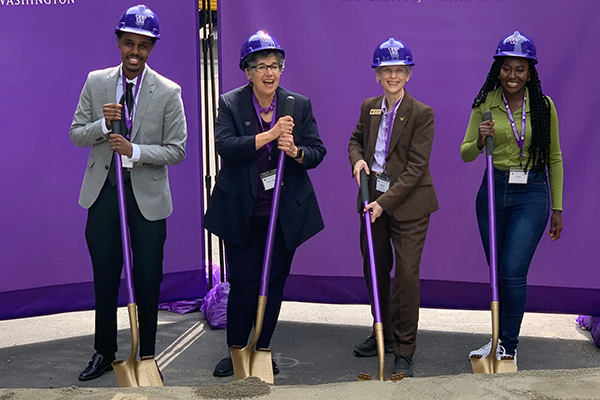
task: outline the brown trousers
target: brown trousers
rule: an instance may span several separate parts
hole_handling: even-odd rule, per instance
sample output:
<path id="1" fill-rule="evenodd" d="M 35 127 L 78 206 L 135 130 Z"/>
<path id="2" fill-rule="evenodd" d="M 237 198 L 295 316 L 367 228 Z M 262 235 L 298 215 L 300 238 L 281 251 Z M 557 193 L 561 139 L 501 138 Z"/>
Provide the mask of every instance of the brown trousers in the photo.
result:
<path id="1" fill-rule="evenodd" d="M 422 252 L 429 224 L 430 216 L 408 221 L 398 221 L 384 211 L 381 216 L 371 225 L 376 265 L 381 314 L 385 338 L 394 337 L 394 355 L 413 355 L 415 351 L 419 315 L 420 299 L 419 269 Z M 364 226 L 364 219 L 361 215 L 361 249 L 364 261 L 363 267 L 372 307 L 373 302 L 368 251 Z M 380 193 L 375 191 L 373 186 L 370 191 L 370 199 L 376 199 Z M 392 286 L 390 274 L 394 265 L 394 259 L 396 268 Z"/>

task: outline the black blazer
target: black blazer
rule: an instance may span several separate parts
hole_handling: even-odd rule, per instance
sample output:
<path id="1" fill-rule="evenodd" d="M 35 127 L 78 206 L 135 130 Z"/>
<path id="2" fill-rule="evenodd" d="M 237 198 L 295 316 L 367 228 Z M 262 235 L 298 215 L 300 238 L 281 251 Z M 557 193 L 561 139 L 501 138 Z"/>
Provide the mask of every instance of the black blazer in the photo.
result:
<path id="1" fill-rule="evenodd" d="M 222 159 L 222 163 L 207 211 L 204 217 L 203 226 L 208 230 L 233 245 L 242 246 L 247 242 L 251 218 L 257 197 L 258 170 L 256 160 L 255 137 L 257 133 L 257 119 L 252 100 L 252 87 L 247 85 L 220 96 L 215 136 L 217 150 Z M 317 167 L 325 156 L 326 150 L 319 136 L 316 122 L 312 114 L 312 106 L 308 98 L 279 87 L 277 91 L 278 100 L 274 118 L 283 117 L 285 100 L 291 94 L 295 99 L 293 136 L 296 146 L 301 146 L 304 152 L 304 163 L 300 164 L 292 158 L 286 156 L 278 216 L 286 247 L 291 251 L 323 229 L 324 225 L 312 184 L 306 170 Z"/>

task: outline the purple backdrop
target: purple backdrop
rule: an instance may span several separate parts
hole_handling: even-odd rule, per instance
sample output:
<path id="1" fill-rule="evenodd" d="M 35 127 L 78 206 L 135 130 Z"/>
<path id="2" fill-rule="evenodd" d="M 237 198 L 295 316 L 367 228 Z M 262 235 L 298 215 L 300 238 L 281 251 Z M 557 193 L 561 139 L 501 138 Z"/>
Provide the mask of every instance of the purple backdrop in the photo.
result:
<path id="1" fill-rule="evenodd" d="M 245 75 L 237 68 L 240 45 L 247 36 L 261 28 L 276 37 L 286 51 L 286 66 L 280 85 L 310 97 L 328 155 L 318 169 L 311 172 L 327 228 L 298 250 L 286 292 L 287 298 L 311 301 L 348 302 L 367 300 L 358 243 L 359 218 L 355 210 L 357 187 L 352 179 L 347 154 L 348 140 L 357 120 L 362 99 L 383 93 L 369 65 L 375 46 L 392 35 L 404 40 L 412 50 L 416 63 L 408 89 L 413 96 L 434 108 L 436 112 L 436 134 L 431 161 L 431 168 L 441 207 L 432 217 L 422 262 L 422 304 L 426 306 L 486 309 L 489 305 L 488 272 L 477 228 L 474 207 L 475 195 L 484 173 L 484 157 L 467 165 L 460 160 L 459 150 L 471 111 L 470 104 L 486 78 L 498 40 L 516 30 L 521 30 L 535 40 L 540 61 L 538 68 L 545 93 L 552 97 L 558 109 L 565 174 L 563 237 L 556 243 L 543 238 L 533 262 L 529 276 L 530 291 L 528 306 L 529 310 L 600 314 L 600 271 L 596 247 L 599 219 L 594 206 L 600 196 L 600 173 L 595 164 L 600 138 L 592 125 L 594 111 L 600 108 L 600 82 L 596 73 L 600 58 L 597 48 L 600 27 L 596 22 L 600 7 L 598 1 L 540 0 L 444 0 L 329 0 L 283 1 L 256 0 L 251 2 L 222 1 L 219 5 L 220 66 L 223 92 L 246 83 Z"/>
<path id="2" fill-rule="evenodd" d="M 382 93 L 369 66 L 374 46 L 394 35 L 410 44 L 417 64 L 407 90 L 436 110 L 436 133 L 431 167 L 442 209 L 433 215 L 422 264 L 422 305 L 459 308 L 487 308 L 489 303 L 488 275 L 474 216 L 474 197 L 483 173 L 484 160 L 464 165 L 458 155 L 472 101 L 487 74 L 497 40 L 518 28 L 535 39 L 540 57 L 539 69 L 545 92 L 553 97 L 559 113 L 563 154 L 565 159 L 564 236 L 556 244 L 543 239 L 531 269 L 529 310 L 600 314 L 600 276 L 593 228 L 600 222 L 591 205 L 599 200 L 600 172 L 591 162 L 600 140 L 592 125 L 593 110 L 598 109 L 600 82 L 594 75 L 600 58 L 594 42 L 600 33 L 596 20 L 600 6 L 595 0 L 413 1 L 356 1 L 334 0 L 278 1 L 225 1 L 219 5 L 222 86 L 225 91 L 246 83 L 237 66 L 240 44 L 249 34 L 263 28 L 278 38 L 289 55 L 281 85 L 310 97 L 328 154 L 320 168 L 311 173 L 326 223 L 326 230 L 299 249 L 285 294 L 291 299 L 330 302 L 366 302 L 358 243 L 358 216 L 354 211 L 357 188 L 351 178 L 346 149 L 363 98 Z M 88 308 L 93 305 L 91 268 L 83 234 L 87 212 L 76 204 L 89 150 L 75 148 L 68 138 L 69 125 L 88 71 L 120 63 L 112 30 L 124 8 L 132 4 L 114 0 L 17 0 L 0 2 L 0 108 L 0 124 L 5 140 L 0 152 L 4 167 L 0 210 L 0 319 Z M 204 296 L 202 253 L 199 134 L 197 1 L 193 0 L 151 1 L 145 2 L 160 15 L 163 37 L 152 54 L 148 65 L 182 85 L 189 132 L 187 160 L 169 170 L 175 210 L 168 221 L 163 301 Z"/>
<path id="3" fill-rule="evenodd" d="M 0 3 L 0 106 L 2 110 L 0 120 L 4 143 L 0 148 L 3 170 L 0 203 L 0 319 L 93 307 L 92 272 L 84 237 L 86 211 L 77 204 L 89 149 L 79 149 L 70 142 L 68 131 L 88 71 L 120 64 L 121 60 L 113 31 L 124 9 L 137 3 L 117 0 L 63 0 L 57 1 L 15 0 Z M 205 292 L 201 270 L 202 253 L 200 220 L 201 198 L 200 193 L 198 69 L 198 2 L 194 0 L 147 0 L 146 4 L 159 15 L 163 39 L 157 43 L 148 63 L 152 68 L 181 85 L 188 126 L 187 158 L 182 164 L 170 168 L 170 178 L 175 211 L 168 220 L 168 236 L 165 252 L 165 279 L 163 285 L 163 301 L 203 296 Z"/>

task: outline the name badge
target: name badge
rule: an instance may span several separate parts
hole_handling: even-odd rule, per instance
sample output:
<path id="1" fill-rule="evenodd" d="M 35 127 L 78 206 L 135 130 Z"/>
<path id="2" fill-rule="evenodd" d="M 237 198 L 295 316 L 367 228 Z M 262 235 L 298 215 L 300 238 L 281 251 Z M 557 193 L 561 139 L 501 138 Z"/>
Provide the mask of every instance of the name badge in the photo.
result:
<path id="1" fill-rule="evenodd" d="M 133 168 L 134 166 L 134 164 L 132 160 L 128 157 L 124 155 L 121 155 L 122 165 L 125 168 Z"/>
<path id="2" fill-rule="evenodd" d="M 378 176 L 377 175 L 376 186 L 376 190 L 380 192 L 384 193 L 389 189 L 390 185 L 390 179 L 387 175 L 383 174 L 382 174 Z"/>
<path id="3" fill-rule="evenodd" d="M 263 183 L 264 189 L 266 191 L 273 189 L 275 185 L 276 177 L 276 169 L 275 169 L 268 171 L 261 174 L 260 175 L 262 183 Z"/>
<path id="4" fill-rule="evenodd" d="M 526 171 L 522 169 L 510 169 L 509 176 L 509 184 L 527 184 L 529 171 Z"/>
<path id="5" fill-rule="evenodd" d="M 380 115 L 382 114 L 382 110 L 380 109 L 371 109 L 370 111 L 370 115 Z"/>

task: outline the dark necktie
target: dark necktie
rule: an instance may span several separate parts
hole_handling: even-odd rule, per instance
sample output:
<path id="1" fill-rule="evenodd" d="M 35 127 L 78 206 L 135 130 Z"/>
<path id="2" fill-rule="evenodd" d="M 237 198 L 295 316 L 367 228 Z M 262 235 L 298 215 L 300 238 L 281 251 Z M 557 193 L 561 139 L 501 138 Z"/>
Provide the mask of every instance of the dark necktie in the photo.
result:
<path id="1" fill-rule="evenodd" d="M 133 98 L 133 93 L 132 89 L 134 85 L 133 83 L 127 83 L 126 88 L 125 99 L 129 112 L 129 116 L 132 117 L 133 115 L 133 107 L 134 103 Z"/>

